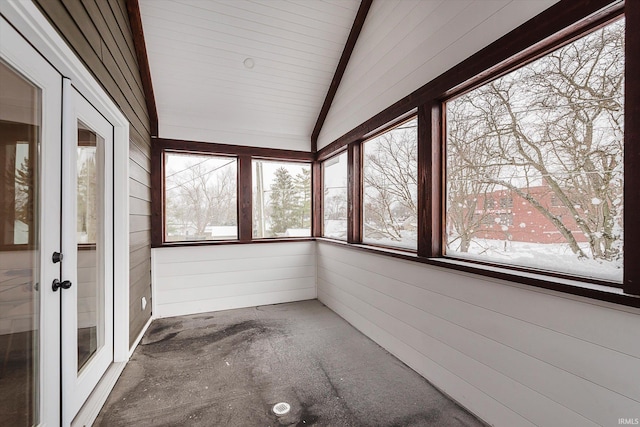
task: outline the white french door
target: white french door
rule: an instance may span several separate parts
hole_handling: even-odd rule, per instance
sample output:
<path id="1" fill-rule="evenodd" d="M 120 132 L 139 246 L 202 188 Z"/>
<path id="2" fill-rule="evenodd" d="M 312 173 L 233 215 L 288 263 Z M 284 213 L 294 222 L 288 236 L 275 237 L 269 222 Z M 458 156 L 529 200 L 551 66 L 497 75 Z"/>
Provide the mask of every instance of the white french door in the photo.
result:
<path id="1" fill-rule="evenodd" d="M 60 251 L 61 118 L 62 76 L 30 46 L 4 19 L 0 18 L 0 163 L 0 187 L 2 208 L 0 260 L 0 340 L 2 363 L 0 374 L 0 425 L 58 425 L 60 418 L 60 292 L 53 292 L 52 283 L 60 277 L 60 264 L 53 261 L 52 254 Z"/>
<path id="2" fill-rule="evenodd" d="M 69 424 L 114 359 L 113 338 L 113 257 L 113 126 L 1 16 L 0 18 L 0 221 L 0 425 L 20 426 Z"/>
<path id="3" fill-rule="evenodd" d="M 64 98 L 68 106 L 64 111 L 62 170 L 62 229 L 61 248 L 65 257 L 62 262 L 62 277 L 73 285 L 62 292 L 62 391 L 63 425 L 68 425 L 72 420 L 113 360 L 113 126 L 65 79 Z"/>

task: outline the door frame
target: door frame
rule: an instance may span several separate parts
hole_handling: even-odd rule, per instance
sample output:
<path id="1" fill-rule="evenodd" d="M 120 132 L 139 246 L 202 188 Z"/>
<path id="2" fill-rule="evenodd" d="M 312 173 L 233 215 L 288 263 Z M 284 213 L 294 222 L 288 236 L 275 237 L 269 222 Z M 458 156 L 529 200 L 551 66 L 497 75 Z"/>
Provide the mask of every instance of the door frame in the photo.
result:
<path id="1" fill-rule="evenodd" d="M 113 173 L 114 185 L 114 280 L 114 364 L 120 364 L 127 361 L 130 355 L 129 336 L 129 122 L 109 96 L 33 2 L 18 0 L 1 0 L 0 5 L 0 14 L 64 77 L 68 78 L 76 89 L 114 126 L 114 168 Z M 107 390 L 102 393 L 105 400 L 119 373 L 114 378 L 105 378 Z M 103 402 L 95 402 L 98 411 Z M 93 394 L 87 402 L 94 398 Z"/>

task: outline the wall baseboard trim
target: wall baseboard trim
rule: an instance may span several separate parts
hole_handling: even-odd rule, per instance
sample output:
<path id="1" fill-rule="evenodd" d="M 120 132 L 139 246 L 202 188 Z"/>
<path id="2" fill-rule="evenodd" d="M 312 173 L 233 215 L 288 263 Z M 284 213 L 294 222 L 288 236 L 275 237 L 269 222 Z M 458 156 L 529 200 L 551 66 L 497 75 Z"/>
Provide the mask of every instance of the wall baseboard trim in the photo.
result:
<path id="1" fill-rule="evenodd" d="M 137 347 L 141 341 L 143 337 L 150 325 L 153 320 L 155 320 L 155 316 L 152 315 L 145 324 L 129 350 L 128 359 L 130 359 L 134 352 Z"/>

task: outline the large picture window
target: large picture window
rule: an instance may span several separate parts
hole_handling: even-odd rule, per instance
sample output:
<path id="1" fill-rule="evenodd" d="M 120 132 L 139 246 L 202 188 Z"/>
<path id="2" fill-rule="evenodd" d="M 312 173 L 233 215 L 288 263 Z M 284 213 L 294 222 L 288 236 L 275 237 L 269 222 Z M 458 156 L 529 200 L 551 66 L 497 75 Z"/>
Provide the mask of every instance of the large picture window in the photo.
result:
<path id="1" fill-rule="evenodd" d="M 324 161 L 322 165 L 323 181 L 323 236 L 336 239 L 347 240 L 348 216 L 348 193 L 347 182 L 348 178 L 347 157 L 347 151 L 342 153 Z"/>
<path id="2" fill-rule="evenodd" d="M 307 163 L 286 162 L 256 159 L 252 160 L 253 172 L 253 238 L 311 237 L 311 165 Z"/>
<path id="3" fill-rule="evenodd" d="M 396 246 L 415 250 L 417 245 L 417 119 L 414 118 L 368 141 L 363 144 L 363 242 L 375 243 L 387 246 Z"/>
<path id="4" fill-rule="evenodd" d="M 237 158 L 231 157 L 165 152 L 164 166 L 165 174 L 165 242 L 238 239 L 237 221 Z"/>
<path id="5" fill-rule="evenodd" d="M 621 283 L 623 268 L 623 199 L 624 47 L 625 19 L 619 19 L 499 78 L 446 102 L 446 255 L 525 267 Z"/>

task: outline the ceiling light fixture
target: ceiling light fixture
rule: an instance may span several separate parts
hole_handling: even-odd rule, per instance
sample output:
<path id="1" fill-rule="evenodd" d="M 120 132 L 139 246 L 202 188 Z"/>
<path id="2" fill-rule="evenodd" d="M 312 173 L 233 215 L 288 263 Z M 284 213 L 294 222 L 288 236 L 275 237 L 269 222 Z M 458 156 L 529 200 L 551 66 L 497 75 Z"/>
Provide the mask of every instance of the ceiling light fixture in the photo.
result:
<path id="1" fill-rule="evenodd" d="M 251 58 L 246 58 L 243 62 L 244 66 L 249 69 L 251 69 L 254 67 L 255 63 L 253 59 Z"/>

